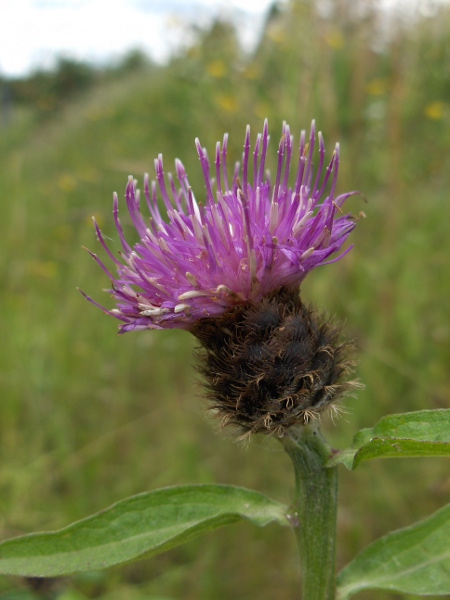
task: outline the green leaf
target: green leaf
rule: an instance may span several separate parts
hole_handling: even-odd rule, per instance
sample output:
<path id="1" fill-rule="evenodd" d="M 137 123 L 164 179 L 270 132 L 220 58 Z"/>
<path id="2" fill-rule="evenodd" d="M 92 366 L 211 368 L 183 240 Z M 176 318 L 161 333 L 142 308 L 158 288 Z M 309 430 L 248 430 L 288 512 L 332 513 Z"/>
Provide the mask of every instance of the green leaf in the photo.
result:
<path id="1" fill-rule="evenodd" d="M 227 524 L 246 519 L 260 526 L 275 521 L 283 525 L 289 525 L 286 515 L 287 507 L 257 492 L 239 487 L 214 485 L 172 487 L 137 495 L 121 501 L 98 513 L 57 531 L 37 533 L 7 540 L 0 544 L 0 573 L 5 574 L 38 577 L 53 577 L 81 571 L 100 569 L 160 553 L 206 532 Z"/>
<path id="2" fill-rule="evenodd" d="M 381 419 L 373 428 L 363 429 L 356 434 L 351 448 L 336 452 L 328 462 L 328 466 L 334 466 L 340 463 L 344 464 L 348 469 L 353 469 L 364 460 L 392 457 L 396 458 L 446 456 L 450 456 L 450 409 L 440 409 L 436 410 L 426 410 L 388 416 Z"/>
<path id="3" fill-rule="evenodd" d="M 344 600 L 364 589 L 383 589 L 418 595 L 443 595 L 450 594 L 450 503 L 428 518 L 409 527 L 395 531 L 381 538 L 370 545 L 347 566 L 342 570 L 338 577 L 338 600 Z"/>

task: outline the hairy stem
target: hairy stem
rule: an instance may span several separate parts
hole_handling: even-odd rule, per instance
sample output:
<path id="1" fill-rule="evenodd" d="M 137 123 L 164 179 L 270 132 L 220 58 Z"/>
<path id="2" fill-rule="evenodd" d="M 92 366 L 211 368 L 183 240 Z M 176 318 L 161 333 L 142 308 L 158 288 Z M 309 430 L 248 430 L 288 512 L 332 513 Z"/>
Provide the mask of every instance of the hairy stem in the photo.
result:
<path id="1" fill-rule="evenodd" d="M 302 600 L 334 600 L 335 596 L 336 515 L 337 509 L 337 467 L 328 468 L 323 465 L 332 451 L 324 439 L 317 423 L 312 423 L 283 438 L 282 442 L 294 465 L 296 485 L 291 517 L 300 552 L 302 575 Z"/>

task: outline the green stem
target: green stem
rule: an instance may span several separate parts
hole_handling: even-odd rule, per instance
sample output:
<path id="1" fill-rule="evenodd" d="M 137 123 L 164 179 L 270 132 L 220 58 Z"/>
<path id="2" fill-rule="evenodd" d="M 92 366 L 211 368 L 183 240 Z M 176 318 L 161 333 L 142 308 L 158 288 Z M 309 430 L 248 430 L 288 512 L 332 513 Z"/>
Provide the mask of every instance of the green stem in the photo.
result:
<path id="1" fill-rule="evenodd" d="M 291 517 L 300 552 L 302 575 L 302 600 L 335 600 L 335 565 L 337 494 L 337 467 L 328 468 L 324 466 L 331 453 L 331 449 L 324 439 L 317 424 L 313 423 L 285 437 L 282 442 L 294 465 L 296 484 L 295 497 L 292 506 Z"/>

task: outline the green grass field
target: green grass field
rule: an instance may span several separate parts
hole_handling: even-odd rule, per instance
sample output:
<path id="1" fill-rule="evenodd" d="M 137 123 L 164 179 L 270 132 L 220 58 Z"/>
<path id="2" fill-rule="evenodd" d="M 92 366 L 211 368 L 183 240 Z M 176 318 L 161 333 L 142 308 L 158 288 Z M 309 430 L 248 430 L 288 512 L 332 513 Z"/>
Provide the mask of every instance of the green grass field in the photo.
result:
<path id="1" fill-rule="evenodd" d="M 86 302 L 76 290 L 77 286 L 106 304 L 108 281 L 81 246 L 99 251 L 90 216 L 95 215 L 107 235 L 119 246 L 112 219 L 112 191 L 123 193 L 129 173 L 142 181 L 143 172 L 153 173 L 153 159 L 163 151 L 167 171 L 177 156 L 183 160 L 199 198 L 202 179 L 193 141 L 196 136 L 211 150 L 226 130 L 230 133 L 230 155 L 239 160 L 247 122 L 255 135 L 267 115 L 271 129 L 273 162 L 282 121 L 288 120 L 296 136 L 315 117 L 330 151 L 339 139 L 342 153 L 340 190 L 358 189 L 365 195 L 348 201 L 352 213 L 366 212 L 352 238 L 356 248 L 340 262 L 309 274 L 301 295 L 341 320 L 358 345 L 359 377 L 366 387 L 346 403 L 348 414 L 324 427 L 335 446 L 348 446 L 355 431 L 389 413 L 450 406 L 450 238 L 447 226 L 450 220 L 450 7 L 408 22 L 390 22 L 392 38 L 381 45 L 373 16 L 348 9 L 352 5 L 372 6 L 370 2 L 337 3 L 334 15 L 318 16 L 311 1 L 291 2 L 284 12 L 273 13 L 257 52 L 249 59 L 238 51 L 232 29 L 220 23 L 199 35 L 198 42 L 164 68 L 147 67 L 98 84 L 50 114 L 35 106 L 14 106 L 10 122 L 2 125 L 0 141 L 1 252 L 0 441 L 0 537 L 63 526 L 131 494 L 173 484 L 221 482 L 253 487 L 287 503 L 294 487 L 288 459 L 277 440 L 256 437 L 247 449 L 235 443 L 207 413 L 193 365 L 193 339 L 179 331 L 145 332 L 116 336 L 117 323 Z M 169 600 L 287 599 L 298 598 L 298 564 L 294 536 L 273 526 L 261 531 L 240 524 L 142 563 L 54 582 L 50 595 L 34 592 L 21 580 L 0 578 L 0 600 L 56 597 L 60 600 Z M 448 460 L 368 462 L 353 473 L 341 472 L 338 563 L 341 567 L 371 540 L 391 529 L 407 525 L 450 501 Z M 366 600 L 402 597 L 379 592 L 360 596 Z M 131 239 L 134 233 L 122 207 L 122 220 Z"/>

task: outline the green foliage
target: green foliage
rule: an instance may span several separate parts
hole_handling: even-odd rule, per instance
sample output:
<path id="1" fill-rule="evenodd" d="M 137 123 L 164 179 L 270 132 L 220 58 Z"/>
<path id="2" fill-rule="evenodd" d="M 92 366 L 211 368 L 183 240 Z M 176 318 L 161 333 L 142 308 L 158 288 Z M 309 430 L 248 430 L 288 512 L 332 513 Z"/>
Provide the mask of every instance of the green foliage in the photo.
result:
<path id="1" fill-rule="evenodd" d="M 18 78 L 8 79 L 0 76 L 0 101 L 11 103 L 17 106 L 26 106 L 38 111 L 40 118 L 52 115 L 56 109 L 62 108 L 67 102 L 88 91 L 101 82 L 105 83 L 109 79 L 117 79 L 136 70 L 141 71 L 151 66 L 150 60 L 140 50 L 132 50 L 124 55 L 120 61 L 103 69 L 94 67 L 90 63 L 59 56 L 53 69 L 38 69 L 29 75 Z"/>
<path id="2" fill-rule="evenodd" d="M 354 469 L 363 461 L 375 458 L 400 458 L 450 456 L 450 409 L 441 409 L 439 410 L 427 410 L 395 415 L 389 415 L 381 419 L 378 424 L 371 428 L 363 429 L 356 434 L 351 448 L 336 453 L 329 462 L 330 467 L 342 463 L 349 469 Z"/>
<path id="3" fill-rule="evenodd" d="M 347 447 L 354 432 L 391 413 L 448 407 L 450 348 L 449 310 L 450 126 L 448 51 L 450 11 L 445 5 L 426 18 L 411 10 L 411 20 L 389 21 L 389 37 L 377 36 L 377 21 L 367 10 L 377 3 L 351 0 L 328 4 L 331 14 L 318 13 L 316 2 L 304 0 L 281 4 L 270 16 L 254 56 L 243 56 L 230 29 L 222 26 L 216 45 L 207 32 L 163 69 L 144 64 L 118 74 L 96 75 L 89 86 L 61 99 L 58 111 L 45 111 L 36 104 L 13 102 L 0 113 L 1 272 L 0 425 L 0 538 L 61 527 L 119 499 L 156 487 L 218 481 L 260 489 L 271 496 L 289 498 L 291 474 L 286 456 L 270 441 L 255 440 L 246 451 L 220 436 L 202 414 L 201 394 L 192 369 L 192 340 L 182 332 L 147 332 L 116 337 L 114 322 L 85 302 L 75 289 L 79 287 L 107 305 L 109 296 L 101 291 L 108 283 L 80 246 L 98 249 L 90 218 L 94 213 L 119 250 L 111 215 L 113 189 L 121 196 L 130 172 L 141 180 L 159 152 L 163 152 L 166 171 L 171 170 L 175 156 L 183 159 L 198 200 L 204 186 L 193 142 L 196 135 L 210 151 L 226 130 L 230 133 L 230 163 L 240 158 L 246 122 L 259 132 L 264 117 L 269 117 L 274 165 L 276 137 L 285 118 L 295 134 L 315 116 L 329 151 L 339 139 L 342 155 L 339 190 L 361 189 L 369 203 L 353 198 L 349 210 L 367 213 L 352 237 L 356 247 L 342 262 L 313 272 L 302 285 L 303 298 L 340 317 L 359 347 L 358 376 L 367 388 L 345 404 L 351 413 L 326 429 L 335 447 Z M 251 529 L 227 528 L 204 545 L 195 540 L 150 561 L 110 571 L 94 585 L 79 577 L 64 584 L 66 593 L 91 598 L 141 599 L 162 596 L 192 600 L 227 600 L 231 597 L 289 600 L 299 593 L 294 544 L 282 528 Z M 441 459 L 418 461 L 368 461 L 354 473 L 342 471 L 338 562 L 343 565 L 372 540 L 394 528 L 405 526 L 448 502 L 448 463 Z M 2 577 L 0 592 L 12 594 L 21 584 Z M 391 600 L 389 592 L 367 590 L 365 600 Z M 122 203 L 121 218 L 128 236 L 134 235 Z"/>
<path id="4" fill-rule="evenodd" d="M 338 576 L 338 599 L 344 600 L 363 590 L 372 589 L 392 590 L 417 595 L 450 595 L 450 504 L 426 519 L 410 526 L 393 532 L 374 542 L 353 560 Z"/>
<path id="5" fill-rule="evenodd" d="M 229 486 L 211 485 L 200 485 L 168 488 L 138 495 L 121 501 L 95 515 L 55 532 L 33 534 L 5 541 L 0 544 L 0 573 L 36 577 L 52 577 L 90 570 L 102 569 L 143 557 L 156 555 L 199 535 L 230 523 L 246 519 L 262 527 L 273 521 L 283 525 L 289 524 L 286 517 L 287 507 L 251 490 Z"/>

